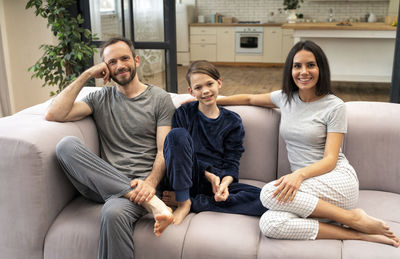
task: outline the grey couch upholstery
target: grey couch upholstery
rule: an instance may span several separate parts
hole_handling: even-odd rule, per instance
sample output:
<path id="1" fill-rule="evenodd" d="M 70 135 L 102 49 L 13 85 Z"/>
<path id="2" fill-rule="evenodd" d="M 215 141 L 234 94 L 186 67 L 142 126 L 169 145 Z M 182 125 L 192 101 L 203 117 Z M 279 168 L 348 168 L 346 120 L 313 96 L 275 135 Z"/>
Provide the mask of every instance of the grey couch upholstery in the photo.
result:
<path id="1" fill-rule="evenodd" d="M 98 153 L 98 138 L 95 126 L 91 118 L 71 123 L 46 122 L 43 116 L 47 106 L 46 102 L 0 120 L 0 206 L 0 258 L 88 259 L 97 257 L 101 205 L 82 198 L 70 183 L 55 160 L 55 144 L 67 134 L 80 137 L 93 152 Z M 204 212 L 197 214 L 191 213 L 181 225 L 168 227 L 160 238 L 152 234 L 153 219 L 149 214 L 138 222 L 134 232 L 135 258 L 319 258 L 364 258 L 400 258 L 400 250 L 390 246 L 359 241 L 322 240 L 310 241 L 276 240 L 267 238 L 260 234 L 257 217 L 209 212 Z M 398 155 L 400 151 L 400 104 L 365 102 L 350 102 L 346 104 L 348 114 L 348 130 L 343 143 L 343 151 L 357 171 L 360 182 L 360 193 L 359 206 L 372 215 L 384 219 L 396 233 L 400 235 L 400 160 Z M 227 107 L 241 114 L 246 131 L 245 142 L 245 152 L 241 160 L 240 173 L 241 181 L 261 187 L 266 183 L 288 172 L 289 168 L 284 144 L 279 136 L 279 127 L 280 114 L 278 110 L 244 106 Z M 172 95 L 177 104 L 185 95 Z"/>

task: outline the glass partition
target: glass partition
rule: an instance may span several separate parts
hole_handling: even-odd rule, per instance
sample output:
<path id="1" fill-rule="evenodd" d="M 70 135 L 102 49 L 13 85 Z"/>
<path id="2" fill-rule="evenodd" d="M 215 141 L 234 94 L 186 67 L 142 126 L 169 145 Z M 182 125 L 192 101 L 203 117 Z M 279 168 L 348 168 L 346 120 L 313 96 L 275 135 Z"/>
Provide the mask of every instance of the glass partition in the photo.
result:
<path id="1" fill-rule="evenodd" d="M 134 0 L 133 3 L 133 9 L 134 27 L 135 33 L 134 37 L 136 42 L 144 41 L 149 42 L 164 42 L 164 19 L 163 4 L 163 0 Z"/>
<path id="2" fill-rule="evenodd" d="M 122 23 L 122 19 L 121 2 L 114 0 L 90 0 L 89 4 L 90 6 L 90 13 L 92 32 L 97 34 L 100 41 L 105 41 L 113 37 L 123 36 Z"/>

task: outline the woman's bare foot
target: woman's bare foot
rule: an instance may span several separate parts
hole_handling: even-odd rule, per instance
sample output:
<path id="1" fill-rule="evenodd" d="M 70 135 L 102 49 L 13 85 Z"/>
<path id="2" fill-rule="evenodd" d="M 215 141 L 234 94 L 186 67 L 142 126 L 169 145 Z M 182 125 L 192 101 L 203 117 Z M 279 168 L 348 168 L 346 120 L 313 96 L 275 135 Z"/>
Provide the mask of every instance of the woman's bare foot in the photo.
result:
<path id="1" fill-rule="evenodd" d="M 189 213 L 191 208 L 191 200 L 189 199 L 185 200 L 187 201 L 181 202 L 177 202 L 178 206 L 177 207 L 173 213 L 174 217 L 174 223 L 175 225 L 179 225 Z"/>
<path id="2" fill-rule="evenodd" d="M 372 234 L 383 235 L 390 238 L 395 237 L 394 233 L 390 230 L 389 226 L 386 225 L 384 221 L 380 220 L 368 215 L 364 210 L 360 209 L 359 209 L 350 210 L 353 212 L 354 216 L 353 224 L 350 227 L 364 233 L 368 234 Z"/>
<path id="3" fill-rule="evenodd" d="M 391 245 L 397 248 L 398 246 L 399 248 L 399 239 L 396 237 L 390 238 L 384 235 L 377 235 L 367 234 L 363 234 L 362 240 L 372 242 L 381 243 Z"/>
<path id="4" fill-rule="evenodd" d="M 178 202 L 176 200 L 175 192 L 173 191 L 164 191 L 162 196 L 162 200 L 166 205 L 174 207 L 178 207 Z"/>

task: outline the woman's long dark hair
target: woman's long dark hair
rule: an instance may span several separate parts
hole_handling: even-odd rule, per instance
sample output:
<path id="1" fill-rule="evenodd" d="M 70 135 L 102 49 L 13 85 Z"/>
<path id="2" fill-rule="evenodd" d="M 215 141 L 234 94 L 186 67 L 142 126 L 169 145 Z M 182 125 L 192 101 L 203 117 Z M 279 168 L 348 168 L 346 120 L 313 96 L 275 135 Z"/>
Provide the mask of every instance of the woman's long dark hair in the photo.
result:
<path id="1" fill-rule="evenodd" d="M 287 95 L 287 101 L 290 103 L 293 98 L 294 93 L 299 90 L 293 79 L 292 75 L 293 59 L 296 54 L 301 50 L 306 50 L 311 52 L 314 54 L 319 70 L 319 76 L 318 81 L 316 85 L 316 95 L 321 96 L 327 94 L 332 94 L 330 77 L 330 73 L 329 64 L 327 58 L 325 54 L 319 46 L 315 43 L 307 40 L 308 41 L 301 41 L 295 44 L 290 51 L 286 59 L 284 66 L 283 77 L 283 81 L 282 92 Z"/>

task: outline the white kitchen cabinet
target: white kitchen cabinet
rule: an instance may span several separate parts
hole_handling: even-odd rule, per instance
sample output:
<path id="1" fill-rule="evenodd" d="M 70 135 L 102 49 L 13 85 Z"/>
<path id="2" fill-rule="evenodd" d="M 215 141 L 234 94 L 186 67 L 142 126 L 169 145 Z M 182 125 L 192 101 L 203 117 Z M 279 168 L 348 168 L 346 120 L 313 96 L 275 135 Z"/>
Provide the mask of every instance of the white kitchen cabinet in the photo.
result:
<path id="1" fill-rule="evenodd" d="M 281 61 L 284 63 L 289 52 L 293 46 L 294 44 L 294 39 L 293 34 L 295 32 L 291 29 L 282 29 L 282 46 L 281 57 Z"/>
<path id="2" fill-rule="evenodd" d="M 217 61 L 220 62 L 234 62 L 235 60 L 235 28 L 233 27 L 218 27 L 217 30 Z"/>
<path id="3" fill-rule="evenodd" d="M 213 27 L 191 26 L 190 29 L 190 60 L 193 61 L 201 59 L 204 59 L 212 62 L 217 60 L 217 28 Z"/>
<path id="4" fill-rule="evenodd" d="M 191 61 L 200 60 L 207 60 L 211 62 L 217 61 L 216 60 L 216 45 L 214 44 L 191 44 L 191 48 L 190 55 Z"/>
<path id="5" fill-rule="evenodd" d="M 264 27 L 263 42 L 263 62 L 270 63 L 280 63 L 281 61 L 282 43 L 282 29 L 279 27 Z"/>

